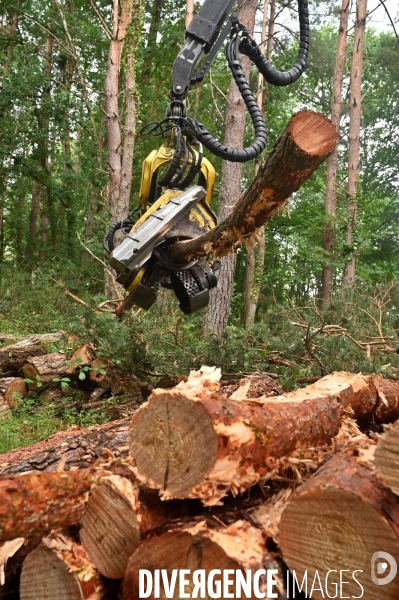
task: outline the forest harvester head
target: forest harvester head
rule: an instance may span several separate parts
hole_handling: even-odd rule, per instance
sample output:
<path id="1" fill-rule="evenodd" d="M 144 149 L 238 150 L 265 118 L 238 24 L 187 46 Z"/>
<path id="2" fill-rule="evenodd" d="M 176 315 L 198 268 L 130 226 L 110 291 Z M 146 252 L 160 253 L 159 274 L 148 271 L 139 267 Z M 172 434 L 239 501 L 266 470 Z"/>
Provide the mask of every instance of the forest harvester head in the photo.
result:
<path id="1" fill-rule="evenodd" d="M 174 63 L 172 70 L 172 85 L 169 95 L 170 102 L 165 117 L 161 122 L 151 122 L 142 129 L 142 135 L 162 136 L 164 141 L 158 150 L 153 150 L 143 163 L 141 187 L 138 206 L 131 211 L 126 219 L 113 225 L 105 236 L 103 244 L 110 264 L 118 273 L 117 281 L 128 291 L 128 305 L 149 309 L 156 300 L 159 287 L 173 288 L 183 312 L 189 313 L 205 307 L 209 301 L 209 290 L 217 285 L 218 261 L 203 258 L 182 264 L 176 264 L 168 256 L 169 248 L 177 241 L 196 238 L 216 227 L 216 217 L 210 207 L 215 175 L 214 167 L 203 155 L 203 147 L 222 159 L 234 162 L 245 162 L 257 158 L 267 145 L 267 132 L 264 118 L 244 75 L 239 54 L 246 54 L 256 66 L 268 83 L 279 86 L 286 86 L 296 81 L 305 70 L 309 45 L 309 33 L 307 0 L 298 0 L 300 39 L 298 55 L 295 65 L 286 72 L 277 71 L 265 58 L 255 40 L 234 14 L 229 17 L 236 0 L 206 0 L 187 28 L 185 42 Z M 233 76 L 252 120 L 255 135 L 251 145 L 242 149 L 228 148 L 215 139 L 202 124 L 187 116 L 185 103 L 190 85 L 200 82 L 206 75 L 216 55 L 230 33 L 225 48 L 225 55 Z"/>

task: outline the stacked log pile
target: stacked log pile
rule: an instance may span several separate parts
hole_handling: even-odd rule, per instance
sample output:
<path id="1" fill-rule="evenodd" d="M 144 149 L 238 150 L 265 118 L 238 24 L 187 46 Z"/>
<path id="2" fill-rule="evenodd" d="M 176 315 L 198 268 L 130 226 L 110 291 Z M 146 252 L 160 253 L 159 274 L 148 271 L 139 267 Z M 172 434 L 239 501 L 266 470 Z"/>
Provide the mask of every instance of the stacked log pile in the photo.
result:
<path id="1" fill-rule="evenodd" d="M 171 389 L 155 389 L 147 401 L 128 419 L 87 430 L 58 434 L 37 446 L 0 456 L 0 543 L 11 543 L 3 590 L 10 590 L 20 567 L 20 600 L 118 598 L 128 600 L 139 598 L 139 570 L 162 573 L 170 584 L 176 569 L 208 573 L 216 569 L 215 584 L 223 581 L 223 571 L 230 573 L 230 592 L 247 571 L 273 570 L 273 596 L 281 599 L 294 596 L 287 568 L 313 598 L 334 597 L 334 590 L 342 588 L 341 597 L 363 597 L 369 600 L 393 600 L 399 598 L 399 576 L 381 587 L 371 580 L 370 570 L 374 554 L 383 550 L 399 561 L 399 384 L 377 376 L 334 373 L 305 388 L 284 394 L 274 381 L 262 375 L 242 380 L 238 386 L 220 386 L 218 369 L 204 367 Z M 267 574 L 260 577 L 260 590 L 267 593 Z M 178 581 L 169 597 L 182 598 Z M 79 446 L 91 460 L 84 460 L 81 454 L 72 454 Z M 194 583 L 189 578 L 185 593 L 192 591 Z M 149 598 L 158 597 L 154 588 Z M 255 598 L 253 589 L 248 597 Z"/>
<path id="2" fill-rule="evenodd" d="M 65 408 L 76 408 L 89 409 L 99 407 L 104 399 L 108 396 L 127 392 L 135 405 L 139 405 L 151 391 L 148 383 L 139 381 L 135 375 L 126 373 L 112 361 L 97 355 L 94 345 L 88 344 L 72 349 L 77 344 L 71 338 L 69 343 L 65 334 L 55 333 L 32 336 L 0 348 L 0 420 L 10 414 L 10 410 L 16 407 L 19 398 L 28 396 L 31 391 L 40 397 L 40 402 L 45 403 L 56 401 L 70 393 L 70 388 L 82 390 L 84 401 L 70 402 Z M 51 351 L 58 346 L 67 347 L 68 351 Z"/>

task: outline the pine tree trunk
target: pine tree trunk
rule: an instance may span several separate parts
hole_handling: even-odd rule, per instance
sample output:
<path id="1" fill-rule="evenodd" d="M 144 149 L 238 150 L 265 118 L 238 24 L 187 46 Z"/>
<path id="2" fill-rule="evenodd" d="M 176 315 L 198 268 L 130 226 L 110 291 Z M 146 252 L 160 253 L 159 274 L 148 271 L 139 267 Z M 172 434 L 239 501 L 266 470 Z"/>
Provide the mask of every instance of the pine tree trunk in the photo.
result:
<path id="1" fill-rule="evenodd" d="M 103 461 L 105 457 L 125 458 L 128 454 L 129 446 L 129 418 L 83 429 L 75 426 L 66 431 L 56 433 L 46 440 L 35 444 L 29 447 L 12 450 L 0 456 L 0 468 L 2 475 L 19 475 L 25 472 L 33 470 L 43 473 L 56 471 L 61 463 L 65 472 L 81 470 Z"/>
<path id="2" fill-rule="evenodd" d="M 124 46 L 125 54 L 125 59 L 124 114 L 123 141 L 123 152 L 122 156 L 120 186 L 118 206 L 116 216 L 118 221 L 126 218 L 129 211 L 130 195 L 132 179 L 133 165 L 133 154 L 134 148 L 137 111 L 136 100 L 137 94 L 135 72 L 135 63 L 137 47 L 140 39 L 141 11 L 141 0 L 129 0 L 131 3 L 130 22 L 128 27 Z"/>
<path id="3" fill-rule="evenodd" d="M 327 160 L 326 191 L 325 210 L 326 220 L 324 228 L 324 239 L 323 243 L 325 262 L 322 269 L 321 298 L 322 309 L 324 309 L 330 304 L 332 293 L 333 265 L 333 251 L 335 240 L 335 229 L 336 207 L 337 200 L 336 191 L 336 187 L 338 160 L 338 150 L 337 146 L 333 152 Z M 350 9 L 350 0 L 342 0 L 336 59 L 333 84 L 333 92 L 331 108 L 331 120 L 339 132 L 341 113 L 342 91 L 342 85 L 346 56 L 346 46 L 347 40 L 348 20 Z"/>
<path id="4" fill-rule="evenodd" d="M 291 571 L 295 573 L 300 583 L 307 571 L 308 597 L 320 599 L 326 597 L 319 592 L 309 593 L 317 572 L 321 581 L 325 582 L 328 571 L 329 592 L 333 598 L 335 584 L 340 585 L 340 571 L 345 570 L 343 574 L 345 583 L 341 597 L 363 597 L 369 600 L 393 600 L 399 597 L 399 577 L 394 578 L 392 582 L 385 585 L 376 585 L 370 578 L 370 564 L 373 571 L 372 557 L 380 550 L 389 553 L 395 558 L 399 558 L 399 502 L 392 492 L 381 484 L 375 475 L 373 458 L 375 449 L 367 440 L 362 443 L 358 441 L 346 450 L 337 454 L 324 464 L 317 473 L 299 488 L 297 496 L 290 501 L 281 518 L 279 530 L 279 543 L 284 559 Z M 351 575 L 356 571 L 355 577 L 364 588 L 363 595 L 361 588 Z M 320 589 L 316 579 L 315 589 Z M 377 573 L 377 562 L 373 566 Z"/>
<path id="5" fill-rule="evenodd" d="M 94 483 L 96 483 L 100 474 L 93 469 L 88 469 L 65 473 L 38 473 L 32 472 L 16 476 L 2 476 L 0 480 L 0 542 L 11 540 L 17 537 L 34 537 L 55 528 L 63 528 L 79 522 L 88 499 L 88 495 Z"/>
<path id="6" fill-rule="evenodd" d="M 356 251 L 354 247 L 354 233 L 357 217 L 357 204 L 358 184 L 360 168 L 360 138 L 362 99 L 361 93 L 364 44 L 364 35 L 366 23 L 367 5 L 367 0 L 358 0 L 356 19 L 350 83 L 351 88 L 350 99 L 350 115 L 348 161 L 347 206 L 347 215 L 348 221 L 346 229 L 346 244 L 348 255 L 343 278 L 343 286 L 349 288 L 353 286 L 355 281 L 356 261 Z"/>
<path id="7" fill-rule="evenodd" d="M 211 291 L 209 305 L 204 315 L 203 328 L 205 333 L 219 337 L 227 325 L 234 279 L 236 263 L 236 255 L 232 254 L 225 257 L 221 262 L 218 287 Z M 236 85 L 232 78 L 226 105 L 224 144 L 229 147 L 242 148 L 246 123 L 246 110 L 244 102 Z M 241 182 L 242 164 L 226 161 L 222 161 L 222 169 L 219 199 L 218 221 L 222 221 L 230 214 L 241 193 Z M 256 10 L 258 4 L 256 0 L 239 0 L 238 5 L 237 15 L 240 22 L 247 27 L 251 35 L 254 30 Z M 248 81 L 250 72 L 250 60 L 246 57 L 242 57 L 243 70 Z"/>
<path id="8" fill-rule="evenodd" d="M 252 327 L 255 322 L 255 317 L 258 303 L 264 264 L 265 242 L 265 233 L 262 227 L 258 233 L 258 238 L 254 245 L 247 247 L 245 288 L 244 303 L 244 322 L 246 327 Z M 263 115 L 265 114 L 263 104 L 265 82 L 260 72 L 258 78 L 258 86 L 257 103 Z M 266 39 L 266 28 L 268 8 L 268 0 L 265 0 L 263 9 L 262 30 L 261 37 L 262 41 Z M 257 175 L 260 163 L 255 162 L 255 175 Z M 269 23 L 269 39 L 272 39 L 270 32 L 272 25 L 272 20 Z M 271 50 L 267 57 L 270 61 Z"/>
<path id="9" fill-rule="evenodd" d="M 153 57 L 152 53 L 155 49 L 157 36 L 161 20 L 161 16 L 164 3 L 164 0 L 153 0 L 150 25 L 147 37 L 147 42 L 145 50 L 145 55 L 141 72 L 141 87 L 148 85 L 151 73 L 151 67 L 157 67 L 153 63 Z"/>

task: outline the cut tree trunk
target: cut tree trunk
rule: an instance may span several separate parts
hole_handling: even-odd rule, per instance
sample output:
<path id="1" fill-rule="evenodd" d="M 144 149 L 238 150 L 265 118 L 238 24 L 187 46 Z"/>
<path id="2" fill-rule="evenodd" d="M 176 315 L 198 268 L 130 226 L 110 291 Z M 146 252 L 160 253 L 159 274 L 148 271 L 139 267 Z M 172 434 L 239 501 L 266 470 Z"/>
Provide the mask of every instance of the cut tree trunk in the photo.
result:
<path id="1" fill-rule="evenodd" d="M 292 573 L 294 570 L 300 583 L 307 571 L 308 595 L 313 581 L 316 589 L 320 589 L 320 581 L 325 582 L 329 571 L 329 591 L 334 594 L 334 584 L 340 584 L 340 573 L 342 569 L 345 583 L 341 597 L 364 597 L 368 600 L 396 600 L 399 596 L 399 578 L 394 578 L 392 582 L 382 585 L 382 571 L 378 571 L 383 556 L 377 557 L 376 553 L 382 549 L 397 559 L 399 555 L 399 503 L 397 497 L 380 483 L 374 471 L 374 448 L 367 441 L 337 454 L 324 464 L 315 476 L 299 489 L 297 496 L 289 503 L 281 518 L 279 530 L 279 542 L 283 557 Z M 370 564 L 380 582 L 379 586 L 370 578 Z M 309 595 L 317 599 L 325 597 L 318 590 Z M 385 575 L 389 574 L 391 567 L 385 564 Z M 355 577 L 359 583 L 351 576 L 356 570 Z M 321 579 L 317 580 L 316 571 Z M 359 582 L 364 589 L 363 595 Z"/>
<path id="2" fill-rule="evenodd" d="M 19 396 L 26 397 L 28 394 L 28 389 L 26 384 L 22 378 L 18 377 L 8 377 L 4 378 L 0 378 L 0 404 L 7 403 L 13 409 L 17 404 L 14 394 L 18 394 Z"/>
<path id="3" fill-rule="evenodd" d="M 335 148 L 338 133 L 331 121 L 321 114 L 305 111 L 301 111 L 293 117 L 284 133 L 278 138 L 265 163 L 261 168 L 248 189 L 242 196 L 230 215 L 211 231 L 193 240 L 182 241 L 173 245 L 168 254 L 171 259 L 179 263 L 212 253 L 215 256 L 222 256 L 234 251 L 257 229 L 263 225 L 287 202 L 289 198 L 310 176 Z"/>
<path id="4" fill-rule="evenodd" d="M 103 478 L 90 497 L 80 523 L 80 539 L 90 559 L 101 574 L 111 579 L 119 579 L 123 578 L 129 558 L 140 544 L 143 534 L 153 528 L 158 527 L 166 522 L 169 509 L 168 503 L 162 503 L 155 494 L 151 495 L 140 492 L 138 483 L 117 475 Z"/>
<path id="5" fill-rule="evenodd" d="M 95 600 L 106 599 L 106 587 L 100 575 L 90 562 L 82 546 L 77 543 L 67 536 L 61 533 L 54 533 L 43 539 L 41 545 L 28 555 L 23 564 L 20 583 L 20 600 Z"/>
<path id="6" fill-rule="evenodd" d="M 228 491 L 237 494 L 254 485 L 277 467 L 280 460 L 295 451 L 327 445 L 338 434 L 344 415 L 349 413 L 362 418 L 374 418 L 378 415 L 385 381 L 379 378 L 345 373 L 334 373 L 307 387 L 281 396 L 248 400 L 222 399 L 216 391 L 217 372 L 208 368 L 203 372 L 192 373 L 187 381 L 170 390 L 155 390 L 147 403 L 138 409 L 132 419 L 131 430 L 131 453 L 135 461 L 135 471 L 140 481 L 147 486 L 160 490 L 163 498 L 199 498 L 206 505 L 217 504 Z M 388 405 L 384 408 L 386 421 L 397 419 L 399 410 L 397 385 L 396 395 L 383 396 Z"/>
<path id="7" fill-rule="evenodd" d="M 64 471 L 73 471 L 86 468 L 99 462 L 109 457 L 122 458 L 127 456 L 129 448 L 129 426 L 130 418 L 120 420 L 84 429 L 74 426 L 67 431 L 54 434 L 46 440 L 35 444 L 27 448 L 20 448 L 0 455 L 0 474 L 5 475 L 17 475 L 33 469 L 43 472 L 55 472 L 62 458 Z"/>
<path id="8" fill-rule="evenodd" d="M 27 360 L 31 357 L 43 355 L 47 353 L 46 344 L 60 343 L 63 338 L 63 334 L 45 334 L 33 336 L 23 340 L 15 344 L 0 348 L 0 377 L 17 375 L 19 371 Z"/>
<path id="9" fill-rule="evenodd" d="M 394 425 L 386 427 L 384 434 L 379 438 L 375 455 L 375 464 L 377 473 L 380 478 L 395 494 L 399 496 L 399 420 Z"/>
<path id="10" fill-rule="evenodd" d="M 66 357 L 65 353 L 57 352 L 56 352 L 42 356 L 30 357 L 24 364 L 22 368 L 22 372 L 25 378 L 30 380 L 33 382 L 28 384 L 30 391 L 34 391 L 54 383 L 54 378 L 59 379 L 65 376 L 67 371 Z M 43 385 L 38 385 L 40 383 Z"/>
<path id="11" fill-rule="evenodd" d="M 33 537 L 41 533 L 47 532 L 54 528 L 63 528 L 78 522 L 81 517 L 92 486 L 98 479 L 101 474 L 92 469 L 88 469 L 69 473 L 29 473 L 17 476 L 1 476 L 0 481 L 0 542 L 11 540 L 18 537 Z"/>
<path id="12" fill-rule="evenodd" d="M 113 455 L 117 458 L 123 458 L 128 455 L 129 445 L 129 425 L 130 419 L 125 419 L 83 429 L 75 425 L 67 431 L 54 434 L 46 440 L 28 447 L 16 449 L 0 455 L 0 473 L 4 475 L 16 475 L 33 469 L 45 472 L 56 471 L 62 457 L 65 461 L 64 471 L 86 468 L 102 460 L 107 456 Z M 247 385 L 246 396 L 250 398 L 255 398 L 264 395 L 277 395 L 283 391 L 278 383 L 263 373 L 255 373 L 247 378 L 221 387 L 220 394 L 224 396 L 229 396 L 239 389 Z M 47 390 L 39 398 L 46 398 Z M 139 382 L 139 385 L 143 385 L 147 382 Z"/>
<path id="13" fill-rule="evenodd" d="M 257 528 L 245 521 L 239 520 L 225 528 L 211 518 L 190 523 L 178 523 L 174 527 L 168 526 L 168 530 L 159 535 L 145 539 L 129 560 L 122 586 L 121 600 L 134 600 L 139 597 L 139 569 L 145 569 L 154 574 L 154 570 L 166 570 L 169 582 L 171 581 L 173 570 L 187 569 L 186 578 L 189 582 L 184 591 L 191 596 L 193 591 L 192 572 L 198 570 L 205 570 L 205 583 L 211 571 L 218 568 L 222 573 L 216 575 L 214 580 L 221 587 L 223 576 L 228 575 L 231 582 L 229 589 L 232 597 L 256 598 L 251 585 L 251 593 L 244 592 L 244 597 L 236 593 L 237 571 L 241 571 L 245 580 L 247 570 L 251 570 L 252 578 L 258 569 L 273 569 L 277 571 L 273 577 L 277 583 L 272 590 L 280 600 L 287 597 L 284 593 L 284 581 L 282 569 L 271 553 L 267 551 L 261 529 Z M 178 576 L 171 597 L 177 599 L 183 597 L 180 593 Z M 261 577 L 259 588 L 261 593 L 266 592 L 266 577 Z M 164 598 L 162 578 L 160 584 L 160 597 Z M 205 589 L 205 595 L 200 594 L 196 597 L 211 597 Z M 149 599 L 157 598 L 153 591 Z M 227 597 L 219 592 L 216 597 Z M 267 593 L 264 597 L 271 597 Z"/>

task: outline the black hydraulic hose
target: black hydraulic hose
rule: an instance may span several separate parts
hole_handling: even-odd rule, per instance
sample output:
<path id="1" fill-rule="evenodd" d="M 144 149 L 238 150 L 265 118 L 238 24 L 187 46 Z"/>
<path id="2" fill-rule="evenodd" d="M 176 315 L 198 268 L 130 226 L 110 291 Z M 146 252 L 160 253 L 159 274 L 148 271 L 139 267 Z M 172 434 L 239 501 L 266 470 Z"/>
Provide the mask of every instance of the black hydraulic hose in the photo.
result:
<path id="1" fill-rule="evenodd" d="M 267 144 L 267 131 L 264 119 L 245 77 L 238 55 L 238 50 L 242 53 L 247 55 L 257 67 L 268 83 L 278 86 L 285 86 L 295 82 L 302 74 L 306 67 L 309 48 L 309 31 L 308 8 L 307 0 L 298 0 L 298 6 L 300 30 L 300 42 L 298 55 L 295 65 L 290 70 L 283 72 L 276 70 L 265 58 L 254 40 L 245 29 L 235 34 L 226 47 L 226 55 L 232 74 L 251 117 L 255 132 L 254 140 L 249 147 L 242 149 L 235 149 L 224 146 L 209 133 L 204 125 L 191 118 L 186 119 L 196 138 L 213 154 L 231 162 L 246 162 L 254 159 L 261 154 Z"/>
<path id="2" fill-rule="evenodd" d="M 300 30 L 300 41 L 298 54 L 295 65 L 288 71 L 280 71 L 274 68 L 267 60 L 254 41 L 252 48 L 246 48 L 246 44 L 241 45 L 240 52 L 246 54 L 256 66 L 267 82 L 275 86 L 286 86 L 291 84 L 298 80 L 303 73 L 306 67 L 309 49 L 309 29 L 308 6 L 307 0 L 298 0 L 298 6 Z"/>
<path id="3" fill-rule="evenodd" d="M 191 118 L 187 118 L 189 125 L 194 132 L 195 137 L 211 152 L 215 155 L 232 162 L 246 162 L 256 158 L 265 148 L 267 144 L 267 131 L 264 119 L 245 77 L 240 60 L 235 54 L 235 38 L 231 38 L 226 47 L 226 55 L 232 74 L 251 117 L 255 132 L 255 138 L 250 147 L 242 149 L 235 149 L 224 146 L 208 132 L 205 126 Z"/>

